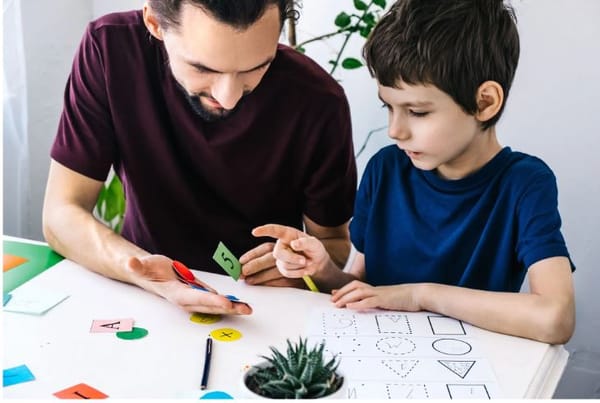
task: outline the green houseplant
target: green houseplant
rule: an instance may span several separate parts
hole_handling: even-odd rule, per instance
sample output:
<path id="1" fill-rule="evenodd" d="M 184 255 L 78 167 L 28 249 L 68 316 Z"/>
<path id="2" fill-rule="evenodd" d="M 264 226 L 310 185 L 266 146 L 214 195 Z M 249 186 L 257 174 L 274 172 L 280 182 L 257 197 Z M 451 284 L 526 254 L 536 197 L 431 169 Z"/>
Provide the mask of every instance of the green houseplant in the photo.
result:
<path id="1" fill-rule="evenodd" d="M 313 37 L 296 44 L 295 21 L 289 19 L 288 32 L 288 41 L 292 47 L 299 51 L 305 53 L 307 45 L 311 43 L 325 41 L 332 37 L 343 36 L 342 44 L 337 48 L 336 53 L 333 59 L 329 60 L 330 68 L 329 72 L 332 76 L 340 65 L 343 69 L 355 69 L 364 65 L 358 58 L 352 57 L 343 57 L 347 45 L 350 39 L 353 35 L 357 34 L 366 39 L 376 24 L 379 20 L 387 5 L 387 0 L 372 0 L 368 1 L 358 0 L 351 0 L 354 10 L 350 12 L 342 11 L 337 14 L 333 22 L 335 29 L 331 32 Z"/>
<path id="2" fill-rule="evenodd" d="M 122 184 L 118 176 L 115 173 L 102 187 L 96 203 L 95 213 L 99 218 L 116 232 L 120 233 L 123 225 L 125 213 L 125 196 Z"/>
<path id="3" fill-rule="evenodd" d="M 244 375 L 244 386 L 253 393 L 261 397 L 283 399 L 314 399 L 328 396 L 341 390 L 344 379 L 338 372 L 339 360 L 337 356 L 327 360 L 324 353 L 324 341 L 310 349 L 306 339 L 299 338 L 295 344 L 287 340 L 287 350 L 285 355 L 275 348 L 271 347 L 271 357 L 261 356 L 265 361 L 251 367 Z"/>

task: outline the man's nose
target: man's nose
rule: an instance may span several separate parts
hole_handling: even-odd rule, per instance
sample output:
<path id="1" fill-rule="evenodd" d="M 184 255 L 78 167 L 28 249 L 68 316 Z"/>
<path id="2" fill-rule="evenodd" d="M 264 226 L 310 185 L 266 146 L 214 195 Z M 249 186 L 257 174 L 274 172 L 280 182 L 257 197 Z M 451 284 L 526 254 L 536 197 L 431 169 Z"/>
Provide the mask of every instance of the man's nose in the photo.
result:
<path id="1" fill-rule="evenodd" d="M 224 109 L 230 110 L 234 108 L 241 98 L 243 94 L 243 84 L 236 74 L 223 74 L 214 82 L 211 95 Z"/>

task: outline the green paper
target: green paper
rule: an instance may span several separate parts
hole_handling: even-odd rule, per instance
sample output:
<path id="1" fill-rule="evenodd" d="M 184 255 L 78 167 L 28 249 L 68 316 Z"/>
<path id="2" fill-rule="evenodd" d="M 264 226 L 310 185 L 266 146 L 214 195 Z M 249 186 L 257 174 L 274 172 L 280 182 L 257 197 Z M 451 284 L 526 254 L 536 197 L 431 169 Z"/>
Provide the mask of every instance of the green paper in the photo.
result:
<path id="1" fill-rule="evenodd" d="M 233 279 L 237 281 L 241 274 L 241 265 L 239 261 L 225 245 L 220 241 L 214 253 L 213 258 L 225 272 L 227 272 Z"/>
<path id="2" fill-rule="evenodd" d="M 63 257 L 52 250 L 49 246 L 13 241 L 3 240 L 3 253 L 22 257 L 29 260 L 28 261 L 3 273 L 3 293 L 8 293 L 32 278 L 36 276 L 55 264 L 64 259 Z"/>
<path id="3" fill-rule="evenodd" d="M 116 335 L 118 338 L 126 340 L 135 340 L 140 339 L 148 335 L 148 330 L 144 328 L 138 327 L 133 327 L 131 331 L 129 331 L 117 332 Z"/>

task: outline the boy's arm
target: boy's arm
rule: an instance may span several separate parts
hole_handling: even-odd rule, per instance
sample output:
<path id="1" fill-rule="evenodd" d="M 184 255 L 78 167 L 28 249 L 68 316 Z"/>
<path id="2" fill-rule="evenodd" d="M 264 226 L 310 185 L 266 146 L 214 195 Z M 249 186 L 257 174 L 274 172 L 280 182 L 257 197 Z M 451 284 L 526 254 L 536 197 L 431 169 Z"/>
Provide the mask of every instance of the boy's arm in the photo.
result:
<path id="1" fill-rule="evenodd" d="M 575 305 L 571 269 L 569 261 L 566 257 L 552 257 L 537 262 L 529 267 L 529 276 L 530 292 L 523 293 L 485 291 L 432 283 L 406 284 L 392 286 L 374 287 L 358 282 L 352 282 L 334 294 L 332 299 L 336 306 L 345 306 L 352 309 L 380 308 L 412 311 L 425 310 L 438 313 L 467 322 L 479 327 L 493 331 L 532 339 L 552 344 L 561 344 L 567 342 L 573 334 L 575 319 Z"/>
<path id="2" fill-rule="evenodd" d="M 552 257 L 537 262 L 530 267 L 528 273 L 530 291 L 526 293 L 496 292 L 476 290 L 433 284 L 423 284 L 417 298 L 422 309 L 436 312 L 468 322 L 476 326 L 494 331 L 528 338 L 552 344 L 561 344 L 567 342 L 574 332 L 575 312 L 574 294 L 570 264 L 566 257 Z"/>
<path id="3" fill-rule="evenodd" d="M 306 233 L 317 238 L 322 242 L 332 261 L 339 268 L 343 268 L 345 265 L 349 256 L 351 247 L 349 236 L 349 221 L 339 226 L 333 227 L 327 227 L 320 225 L 313 221 L 304 214 L 303 219 L 305 226 Z"/>
<path id="4" fill-rule="evenodd" d="M 313 236 L 294 228 L 277 224 L 266 224 L 253 229 L 253 235 L 259 237 L 270 237 L 277 240 L 272 253 L 278 272 L 285 277 L 298 279 L 304 276 L 312 276 L 319 290 L 325 292 L 341 287 L 351 281 L 364 276 L 364 259 L 361 254 L 355 260 L 349 273 L 344 272 L 330 256 L 331 249 L 326 249 L 325 242 L 317 236 L 323 236 L 323 232 L 315 234 L 313 226 Z M 346 239 L 343 235 L 334 238 L 340 245 L 344 245 L 343 252 L 347 260 Z M 342 233 L 347 234 L 347 225 Z M 307 232 L 312 229 L 307 224 Z M 333 239 L 328 236 L 323 237 Z"/>

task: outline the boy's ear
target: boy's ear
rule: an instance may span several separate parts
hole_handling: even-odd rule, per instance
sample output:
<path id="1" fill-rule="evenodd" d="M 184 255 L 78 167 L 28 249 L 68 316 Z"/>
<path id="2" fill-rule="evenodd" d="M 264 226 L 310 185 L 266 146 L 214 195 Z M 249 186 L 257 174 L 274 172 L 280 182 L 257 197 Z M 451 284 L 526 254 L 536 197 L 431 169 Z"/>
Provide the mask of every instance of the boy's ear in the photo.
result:
<path id="1" fill-rule="evenodd" d="M 486 81 L 480 85 L 477 91 L 476 100 L 478 109 L 474 117 L 481 122 L 487 121 L 495 116 L 499 111 L 503 105 L 504 95 L 501 85 L 495 81 Z"/>
<path id="2" fill-rule="evenodd" d="M 161 28 L 158 20 L 148 2 L 145 2 L 143 8 L 143 19 L 144 23 L 151 35 L 157 39 L 162 41 L 163 37 L 163 32 Z"/>

